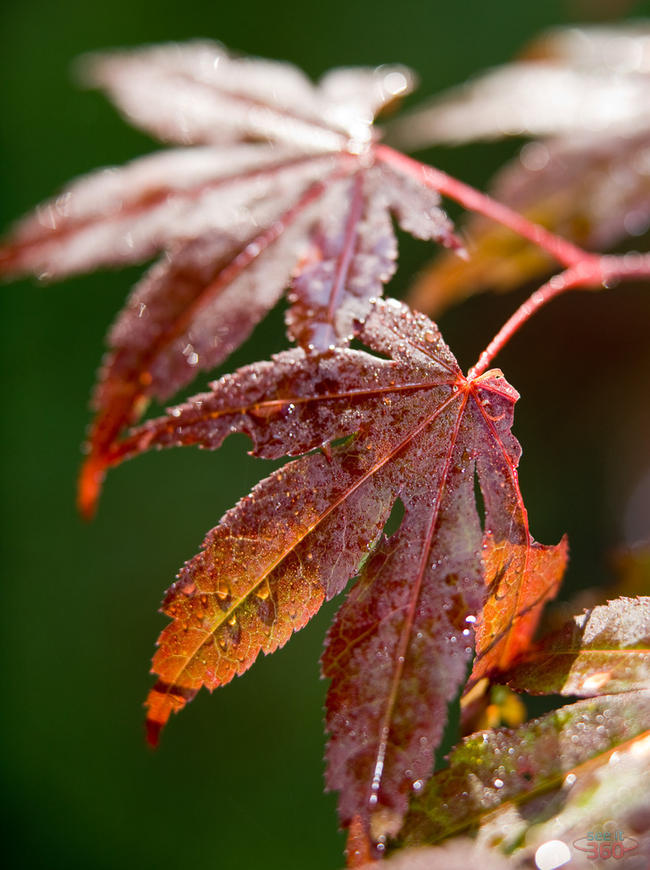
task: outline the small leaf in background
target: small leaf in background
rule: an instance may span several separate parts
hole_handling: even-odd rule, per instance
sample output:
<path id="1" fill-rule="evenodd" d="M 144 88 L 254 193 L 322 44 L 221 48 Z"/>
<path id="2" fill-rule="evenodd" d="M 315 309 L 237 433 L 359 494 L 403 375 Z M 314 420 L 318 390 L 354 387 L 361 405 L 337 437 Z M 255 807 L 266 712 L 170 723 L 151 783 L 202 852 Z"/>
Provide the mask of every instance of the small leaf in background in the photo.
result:
<path id="1" fill-rule="evenodd" d="M 431 844 L 470 830 L 483 846 L 496 847 L 512 856 L 515 867 L 525 865 L 540 844 L 549 839 L 561 839 L 569 844 L 587 832 L 614 824 L 631 829 L 638 810 L 647 806 L 647 778 L 650 771 L 650 694 L 642 690 L 621 695 L 597 697 L 566 706 L 514 729 L 480 732 L 465 739 L 449 756 L 449 767 L 434 775 L 420 796 L 414 799 L 399 841 L 405 846 Z"/>
<path id="2" fill-rule="evenodd" d="M 644 22 L 624 26 L 580 28 L 554 31 L 532 44 L 522 59 L 492 71 L 401 116 L 388 129 L 388 140 L 408 149 L 431 145 L 514 135 L 536 138 L 524 146 L 518 157 L 499 172 L 489 188 L 492 195 L 535 222 L 592 251 L 610 248 L 625 238 L 642 236 L 650 227 L 650 111 L 649 88 L 650 26 Z M 509 290 L 552 269 L 553 261 L 547 254 L 500 225 L 479 216 L 470 217 L 462 234 L 469 256 L 466 261 L 443 255 L 416 280 L 408 300 L 414 307 L 436 316 L 447 306 L 486 289 Z"/>
<path id="3" fill-rule="evenodd" d="M 609 249 L 625 238 L 642 236 L 650 226 L 650 128 L 641 133 L 618 133 L 605 137 L 583 137 L 579 139 L 528 143 L 517 157 L 498 172 L 490 186 L 490 195 L 523 214 L 529 219 L 590 250 Z M 443 254 L 418 276 L 408 297 L 412 305 L 433 315 L 471 295 L 486 290 L 508 291 L 552 270 L 554 261 L 548 254 L 495 222 L 473 215 L 464 223 L 463 238 L 469 257 L 465 260 Z"/>
<path id="4" fill-rule="evenodd" d="M 387 140 L 401 148 L 412 150 L 443 143 L 455 143 L 498 138 L 508 135 L 539 137 L 605 136 L 612 132 L 639 130 L 650 126 L 650 104 L 648 97 L 650 42 L 650 24 L 642 21 L 614 26 L 559 29 L 544 34 L 526 48 L 521 59 L 494 69 L 403 114 L 388 127 Z"/>
<path id="5" fill-rule="evenodd" d="M 620 598 L 577 615 L 560 631 L 543 639 L 535 649 L 528 651 L 511 671 L 504 675 L 504 680 L 514 689 L 534 694 L 557 694 L 580 696 L 625 692 L 641 688 L 650 688 L 650 597 Z"/>
<path id="6" fill-rule="evenodd" d="M 631 597 L 642 595 L 650 589 L 650 544 L 643 542 L 635 546 L 622 549 L 614 553 L 612 560 L 618 579 L 611 591 L 617 595 Z"/>

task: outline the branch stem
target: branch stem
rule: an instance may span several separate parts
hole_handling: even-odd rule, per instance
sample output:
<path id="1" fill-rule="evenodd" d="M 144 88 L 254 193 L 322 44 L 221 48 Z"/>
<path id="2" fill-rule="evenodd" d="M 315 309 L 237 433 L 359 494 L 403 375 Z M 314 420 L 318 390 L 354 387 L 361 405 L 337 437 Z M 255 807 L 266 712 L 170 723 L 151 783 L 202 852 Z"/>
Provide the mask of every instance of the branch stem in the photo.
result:
<path id="1" fill-rule="evenodd" d="M 485 372 L 495 357 L 525 322 L 543 306 L 556 297 L 571 289 L 583 289 L 601 286 L 610 287 L 624 279 L 650 277 L 650 254 L 627 253 L 621 256 L 597 256 L 586 254 L 582 262 L 554 276 L 531 295 L 513 314 L 504 324 L 468 373 L 468 379 L 476 378 Z"/>
<path id="2" fill-rule="evenodd" d="M 385 145 L 377 145 L 374 152 L 377 160 L 391 166 L 399 171 L 412 177 L 422 184 L 457 202 L 466 208 L 491 219 L 507 227 L 519 235 L 545 250 L 561 264 L 568 268 L 579 264 L 591 255 L 579 247 L 547 230 L 543 227 L 530 221 L 512 209 L 436 168 L 428 166 Z"/>
<path id="3" fill-rule="evenodd" d="M 619 256 L 606 256 L 589 253 L 565 239 L 530 221 L 514 210 L 436 168 L 428 166 L 385 145 L 377 145 L 373 152 L 377 161 L 413 178 L 420 183 L 457 202 L 467 209 L 500 223 L 547 252 L 566 268 L 556 275 L 531 295 L 505 323 L 468 373 L 469 378 L 476 378 L 485 372 L 494 358 L 525 322 L 541 307 L 568 290 L 601 286 L 609 287 L 624 279 L 637 278 L 650 278 L 650 254 L 629 253 Z"/>

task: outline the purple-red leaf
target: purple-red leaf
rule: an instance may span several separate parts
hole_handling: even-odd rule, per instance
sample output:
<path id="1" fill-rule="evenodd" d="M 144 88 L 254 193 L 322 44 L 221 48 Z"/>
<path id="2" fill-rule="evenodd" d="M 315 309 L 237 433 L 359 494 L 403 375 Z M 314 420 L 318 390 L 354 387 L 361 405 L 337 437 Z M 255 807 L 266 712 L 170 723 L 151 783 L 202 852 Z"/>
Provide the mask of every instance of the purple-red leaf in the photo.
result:
<path id="1" fill-rule="evenodd" d="M 345 344 L 356 332 L 355 324 L 365 319 L 371 298 L 382 295 L 383 286 L 392 276 L 396 267 L 397 243 L 391 219 L 391 210 L 403 228 L 419 238 L 434 239 L 451 247 L 457 246 L 449 221 L 438 206 L 439 198 L 435 192 L 418 185 L 386 166 L 358 171 L 352 178 L 338 183 L 324 203 L 324 215 L 314 236 L 311 260 L 293 281 L 290 299 L 293 304 L 288 314 L 289 334 L 303 346 L 322 351 L 337 344 Z"/>
<path id="2" fill-rule="evenodd" d="M 199 42 L 87 57 L 84 62 L 85 78 L 105 90 L 132 121 L 166 140 L 199 146 L 142 158 L 122 169 L 105 170 L 78 181 L 17 226 L 0 251 L 0 274 L 32 273 L 52 279 L 91 268 L 140 261 L 162 251 L 164 255 L 136 288 L 109 335 L 109 353 L 101 369 L 93 402 L 95 413 L 78 498 L 83 514 L 92 515 L 109 453 L 124 427 L 136 421 L 152 396 L 164 401 L 201 371 L 213 368 L 241 343 L 291 283 L 294 308 L 288 314 L 289 335 L 311 351 L 349 342 L 395 268 L 397 247 L 391 215 L 410 233 L 457 248 L 451 225 L 439 207 L 439 194 L 376 160 L 373 119 L 385 104 L 413 88 L 413 76 L 403 67 L 333 70 L 315 86 L 289 64 L 232 57 L 216 43 Z"/>
<path id="3" fill-rule="evenodd" d="M 366 143 L 373 117 L 388 103 L 412 90 L 415 78 L 409 70 L 400 66 L 384 66 L 377 69 L 343 69 L 330 71 L 316 86 L 297 68 L 288 63 L 231 56 L 218 42 L 198 41 L 182 44 L 170 44 L 124 52 L 90 55 L 82 60 L 82 71 L 89 84 L 104 88 L 130 121 L 164 140 L 190 144 L 201 143 L 226 144 L 254 139 L 285 142 L 313 151 L 335 151 L 345 148 L 350 140 Z"/>
<path id="4" fill-rule="evenodd" d="M 153 447 L 193 444 L 215 449 L 232 430 L 250 435 L 257 455 L 268 457 L 303 453 L 325 443 L 326 449 L 289 465 L 259 485 L 206 539 L 205 549 L 182 572 L 164 607 L 176 620 L 163 634 L 153 667 L 162 677 L 150 700 L 150 719 L 154 730 L 202 684 L 214 686 L 248 667 L 259 650 L 271 651 L 310 616 L 323 599 L 340 590 L 373 546 L 393 504 L 400 499 L 405 515 L 397 533 L 380 539 L 329 633 L 322 669 L 332 680 L 327 705 L 329 787 L 341 790 L 340 811 L 344 826 L 357 816 L 379 847 L 398 829 L 409 795 L 430 773 L 434 750 L 443 731 L 447 704 L 463 683 L 473 648 L 474 625 L 479 622 L 482 640 L 503 659 L 530 632 L 530 616 L 553 591 L 565 559 L 562 548 L 541 548 L 531 538 L 515 472 L 521 449 L 510 432 L 516 393 L 496 370 L 471 381 L 465 378 L 433 322 L 394 301 L 376 302 L 360 333 L 361 340 L 388 360 L 340 347 L 320 358 L 296 349 L 224 377 L 207 393 L 144 425 L 112 450 L 111 463 Z M 253 607 L 256 588 L 268 581 L 278 609 L 271 624 L 263 627 Z M 504 597 L 502 619 L 481 621 L 481 609 L 488 595 Z M 484 534 L 475 504 L 474 477 L 479 476 L 486 512 Z M 217 586 L 224 578 L 232 592 L 226 608 L 217 601 Z M 200 609 L 201 626 L 186 644 L 184 632 L 192 630 L 194 608 Z M 235 639 L 225 633 L 231 618 L 247 630 Z M 287 621 L 287 586 L 297 618 Z M 500 577 L 493 577 L 494 552 L 501 553 Z M 354 435 L 352 442 L 329 448 L 328 442 Z M 228 664 L 215 641 L 215 635 L 228 646 Z"/>
<path id="5" fill-rule="evenodd" d="M 205 232 L 223 231 L 226 240 L 245 242 L 256 228 L 270 223 L 296 193 L 327 173 L 332 156 L 306 157 L 294 149 L 244 144 L 221 148 L 208 146 L 164 151 L 136 159 L 122 168 L 107 168 L 78 179 L 17 224 L 12 235 L 0 250 L 0 268 L 4 274 L 36 274 L 49 280 L 103 266 L 118 266 L 142 261 L 179 240 L 194 238 Z"/>

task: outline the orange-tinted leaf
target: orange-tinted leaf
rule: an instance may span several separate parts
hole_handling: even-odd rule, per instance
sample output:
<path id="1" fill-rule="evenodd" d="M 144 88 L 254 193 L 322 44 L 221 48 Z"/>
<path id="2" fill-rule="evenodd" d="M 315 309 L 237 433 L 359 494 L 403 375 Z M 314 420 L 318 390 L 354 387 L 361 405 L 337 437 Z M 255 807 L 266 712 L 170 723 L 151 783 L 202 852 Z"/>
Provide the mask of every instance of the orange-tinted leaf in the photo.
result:
<path id="1" fill-rule="evenodd" d="M 565 570 L 568 554 L 566 537 L 557 546 L 547 547 L 531 541 L 527 529 L 527 518 L 522 504 L 522 516 L 521 543 L 503 537 L 497 542 L 493 533 L 488 530 L 484 540 L 484 561 L 489 595 L 476 626 L 476 657 L 470 680 L 470 685 L 485 676 L 503 671 L 524 651 L 529 647 L 545 603 L 555 597 Z"/>
<path id="2" fill-rule="evenodd" d="M 558 694 L 580 696 L 625 692 L 641 688 L 650 688 L 650 597 L 621 598 L 575 616 L 563 629 L 543 639 L 537 647 L 526 654 L 503 678 L 515 689 L 533 694 Z"/>
<path id="3" fill-rule="evenodd" d="M 268 457 L 303 453 L 323 444 L 355 434 L 352 441 L 300 459 L 261 483 L 207 538 L 204 551 L 186 566 L 165 607 L 176 620 L 164 633 L 153 665 L 162 678 L 150 701 L 154 730 L 203 683 L 212 687 L 247 668 L 259 650 L 271 651 L 312 614 L 323 599 L 341 590 L 370 550 L 374 548 L 328 636 L 322 670 L 332 681 L 327 703 L 329 787 L 341 790 L 339 812 L 344 826 L 358 816 L 379 848 L 398 830 L 410 794 L 428 776 L 445 721 L 446 707 L 463 682 L 473 647 L 473 629 L 487 595 L 485 573 L 494 560 L 484 563 L 481 525 L 475 504 L 474 477 L 477 472 L 483 493 L 488 539 L 501 542 L 490 552 L 517 552 L 498 588 L 508 584 L 508 607 L 502 621 L 481 623 L 481 638 L 498 649 L 515 647 L 529 630 L 530 615 L 550 593 L 546 578 L 524 567 L 536 565 L 538 553 L 562 554 L 562 550 L 540 548 L 530 536 L 515 472 L 521 449 L 510 432 L 516 393 L 496 370 L 470 381 L 465 378 L 434 324 L 395 301 L 377 302 L 359 333 L 363 343 L 391 360 L 340 347 L 319 358 L 296 349 L 222 378 L 213 389 L 134 431 L 111 455 L 112 463 L 152 447 L 193 444 L 215 449 L 232 430 L 250 435 L 257 455 Z M 260 626 L 254 590 L 269 581 L 280 627 Z M 206 596 L 211 613 L 188 645 L 183 642 L 185 627 L 201 595 Z M 399 498 L 405 513 L 398 531 L 374 545 L 391 508 Z M 225 581 L 233 592 L 226 609 L 217 602 L 215 583 Z M 234 640 L 228 632 L 228 620 L 236 616 L 243 633 Z M 299 615 L 295 624 L 285 618 L 289 600 Z M 228 646 L 228 664 L 224 663 L 219 638 Z"/>
<path id="4" fill-rule="evenodd" d="M 512 727 L 522 724 L 526 719 L 526 707 L 521 697 L 505 686 L 497 684 L 490 686 L 488 678 L 483 678 L 472 686 L 461 698 L 461 734 L 466 735 L 481 730 L 495 728 L 502 725 Z"/>
<path id="5" fill-rule="evenodd" d="M 295 461 L 257 485 L 207 536 L 201 552 L 186 564 L 165 598 L 163 609 L 174 621 L 162 632 L 152 668 L 160 678 L 149 694 L 147 724 L 150 743 L 157 742 L 159 732 L 171 713 L 182 708 L 203 685 L 211 690 L 250 668 L 260 652 L 269 653 L 284 645 L 294 631 L 303 627 L 325 601 L 340 591 L 355 571 L 384 524 L 390 505 L 390 491 L 370 477 L 360 484 L 357 472 L 369 460 L 362 454 L 356 458 L 348 454 L 330 461 L 320 454 Z"/>

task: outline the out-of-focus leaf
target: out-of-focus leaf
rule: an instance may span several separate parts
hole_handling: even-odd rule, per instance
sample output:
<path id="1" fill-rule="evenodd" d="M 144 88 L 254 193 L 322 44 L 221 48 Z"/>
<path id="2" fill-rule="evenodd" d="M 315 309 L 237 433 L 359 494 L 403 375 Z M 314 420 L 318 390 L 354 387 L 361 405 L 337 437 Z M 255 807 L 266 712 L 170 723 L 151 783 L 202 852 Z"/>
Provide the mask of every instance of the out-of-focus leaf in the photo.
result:
<path id="1" fill-rule="evenodd" d="M 199 42 L 90 56 L 82 63 L 86 80 L 105 90 L 133 123 L 166 140 L 191 146 L 136 160 L 122 169 L 103 170 L 80 180 L 18 224 L 0 250 L 0 275 L 33 273 L 49 280 L 100 266 L 117 266 L 164 254 L 135 289 L 108 337 L 109 351 L 92 401 L 96 412 L 80 484 L 80 507 L 87 516 L 93 512 L 110 447 L 125 427 L 138 420 L 151 396 L 163 401 L 194 379 L 197 372 L 215 367 L 240 344 L 292 283 L 294 309 L 289 315 L 290 334 L 307 348 L 320 351 L 349 340 L 394 271 L 397 249 L 392 216 L 411 234 L 456 247 L 450 223 L 439 207 L 439 195 L 389 167 L 376 165 L 372 149 L 377 137 L 372 121 L 381 108 L 413 87 L 412 73 L 401 67 L 333 70 L 315 85 L 290 64 L 233 57 L 215 43 Z"/>
<path id="2" fill-rule="evenodd" d="M 532 539 L 516 476 L 520 448 L 510 431 L 516 393 L 497 370 L 467 381 L 433 322 L 392 300 L 375 303 L 359 338 L 389 360 L 342 348 L 318 358 L 296 349 L 223 378 L 208 392 L 171 411 L 168 417 L 146 423 L 114 449 L 113 462 L 153 447 L 193 444 L 215 449 L 234 430 L 251 435 L 257 456 L 298 455 L 324 444 L 324 452 L 305 456 L 265 480 L 207 536 L 203 551 L 186 565 L 165 601 L 165 610 L 175 620 L 162 634 L 153 667 L 161 678 L 148 699 L 150 727 L 154 737 L 172 710 L 180 708 L 203 684 L 212 688 L 248 668 L 259 651 L 271 652 L 310 617 L 324 599 L 335 595 L 368 555 L 359 580 L 333 622 L 323 659 L 323 674 L 332 679 L 327 704 L 329 787 L 340 790 L 339 811 L 345 827 L 359 818 L 379 849 L 398 828 L 409 796 L 431 772 L 434 751 L 444 728 L 446 707 L 464 680 L 477 626 L 482 673 L 507 665 L 529 640 L 542 602 L 555 593 L 565 562 L 565 546 L 543 547 Z M 397 498 L 405 508 L 402 524 L 390 538 L 378 536 Z M 485 506 L 485 543 L 475 503 L 474 476 L 478 474 Z M 352 442 L 329 447 L 327 443 L 351 436 Z"/>
<path id="3" fill-rule="evenodd" d="M 519 156 L 497 174 L 489 191 L 494 197 L 539 224 L 588 249 L 601 250 L 612 247 L 626 237 L 643 235 L 650 225 L 650 24 L 644 22 L 621 27 L 572 29 L 553 31 L 529 47 L 526 60 L 508 64 L 401 117 L 389 130 L 389 137 L 407 149 L 437 143 L 517 135 L 545 138 L 525 145 Z M 545 253 L 498 224 L 474 215 L 466 224 L 465 239 L 468 261 L 442 256 L 417 279 L 409 299 L 415 307 L 435 315 L 450 304 L 487 289 L 509 290 L 551 269 L 553 260 Z"/>
<path id="4" fill-rule="evenodd" d="M 511 870 L 512 866 L 511 862 L 495 850 L 483 848 L 468 838 L 458 838 L 440 846 L 406 849 L 391 855 L 385 861 L 365 865 L 366 870 L 385 868 L 389 870 L 466 870 L 470 867 L 477 866 L 484 870 Z"/>
<path id="5" fill-rule="evenodd" d="M 642 688 L 650 689 L 650 597 L 620 598 L 576 616 L 560 631 L 542 640 L 537 648 L 526 653 L 515 667 L 505 675 L 504 679 L 512 688 L 534 694 L 558 694 L 588 697 L 592 695 L 622 692 Z"/>
<path id="6" fill-rule="evenodd" d="M 612 590 L 618 595 L 632 597 L 641 595 L 650 589 L 650 543 L 644 542 L 636 546 L 620 550 L 613 555 L 614 568 L 618 576 L 618 580 Z"/>
<path id="7" fill-rule="evenodd" d="M 185 144 L 208 143 L 220 145 L 253 140 L 284 142 L 314 151 L 335 151 L 346 147 L 350 140 L 366 141 L 371 120 L 385 105 L 414 88 L 414 76 L 407 68 L 397 66 L 374 69 L 353 68 L 332 70 L 315 86 L 299 69 L 285 62 L 233 56 L 222 45 L 209 41 L 196 41 L 183 44 L 160 45 L 131 51 L 89 55 L 81 60 L 81 74 L 86 81 L 105 90 L 131 123 L 141 127 L 161 139 Z"/>
<path id="8" fill-rule="evenodd" d="M 642 21 L 619 26 L 563 29 L 549 32 L 527 48 L 524 59 L 499 67 L 404 114 L 388 128 L 388 141 L 409 151 L 435 144 L 498 138 L 508 135 L 539 137 L 554 136 L 581 136 L 587 133 L 606 135 L 650 126 L 650 100 L 647 93 L 650 76 L 650 23 Z"/>
<path id="9" fill-rule="evenodd" d="M 490 194 L 536 222 L 589 250 L 608 249 L 625 237 L 642 235 L 650 225 L 650 133 L 649 129 L 634 135 L 591 136 L 569 141 L 536 142 L 526 145 L 518 157 L 499 172 L 491 185 Z M 479 216 L 472 216 L 465 225 L 464 240 L 469 256 L 468 260 L 442 255 L 417 278 L 408 299 L 417 308 L 434 314 L 470 295 L 489 289 L 510 290 L 552 268 L 553 260 L 548 254 L 502 226 Z"/>
<path id="10" fill-rule="evenodd" d="M 476 833 L 481 844 L 512 852 L 524 845 L 528 856 L 542 841 L 559 838 L 572 845 L 574 839 L 587 836 L 589 831 L 614 824 L 631 831 L 632 820 L 640 807 L 647 806 L 647 777 L 650 772 L 650 694 L 642 690 L 614 696 L 601 696 L 563 707 L 514 729 L 480 732 L 465 739 L 449 756 L 449 767 L 434 775 L 421 795 L 413 801 L 400 838 L 404 846 L 432 844 L 465 831 Z"/>

